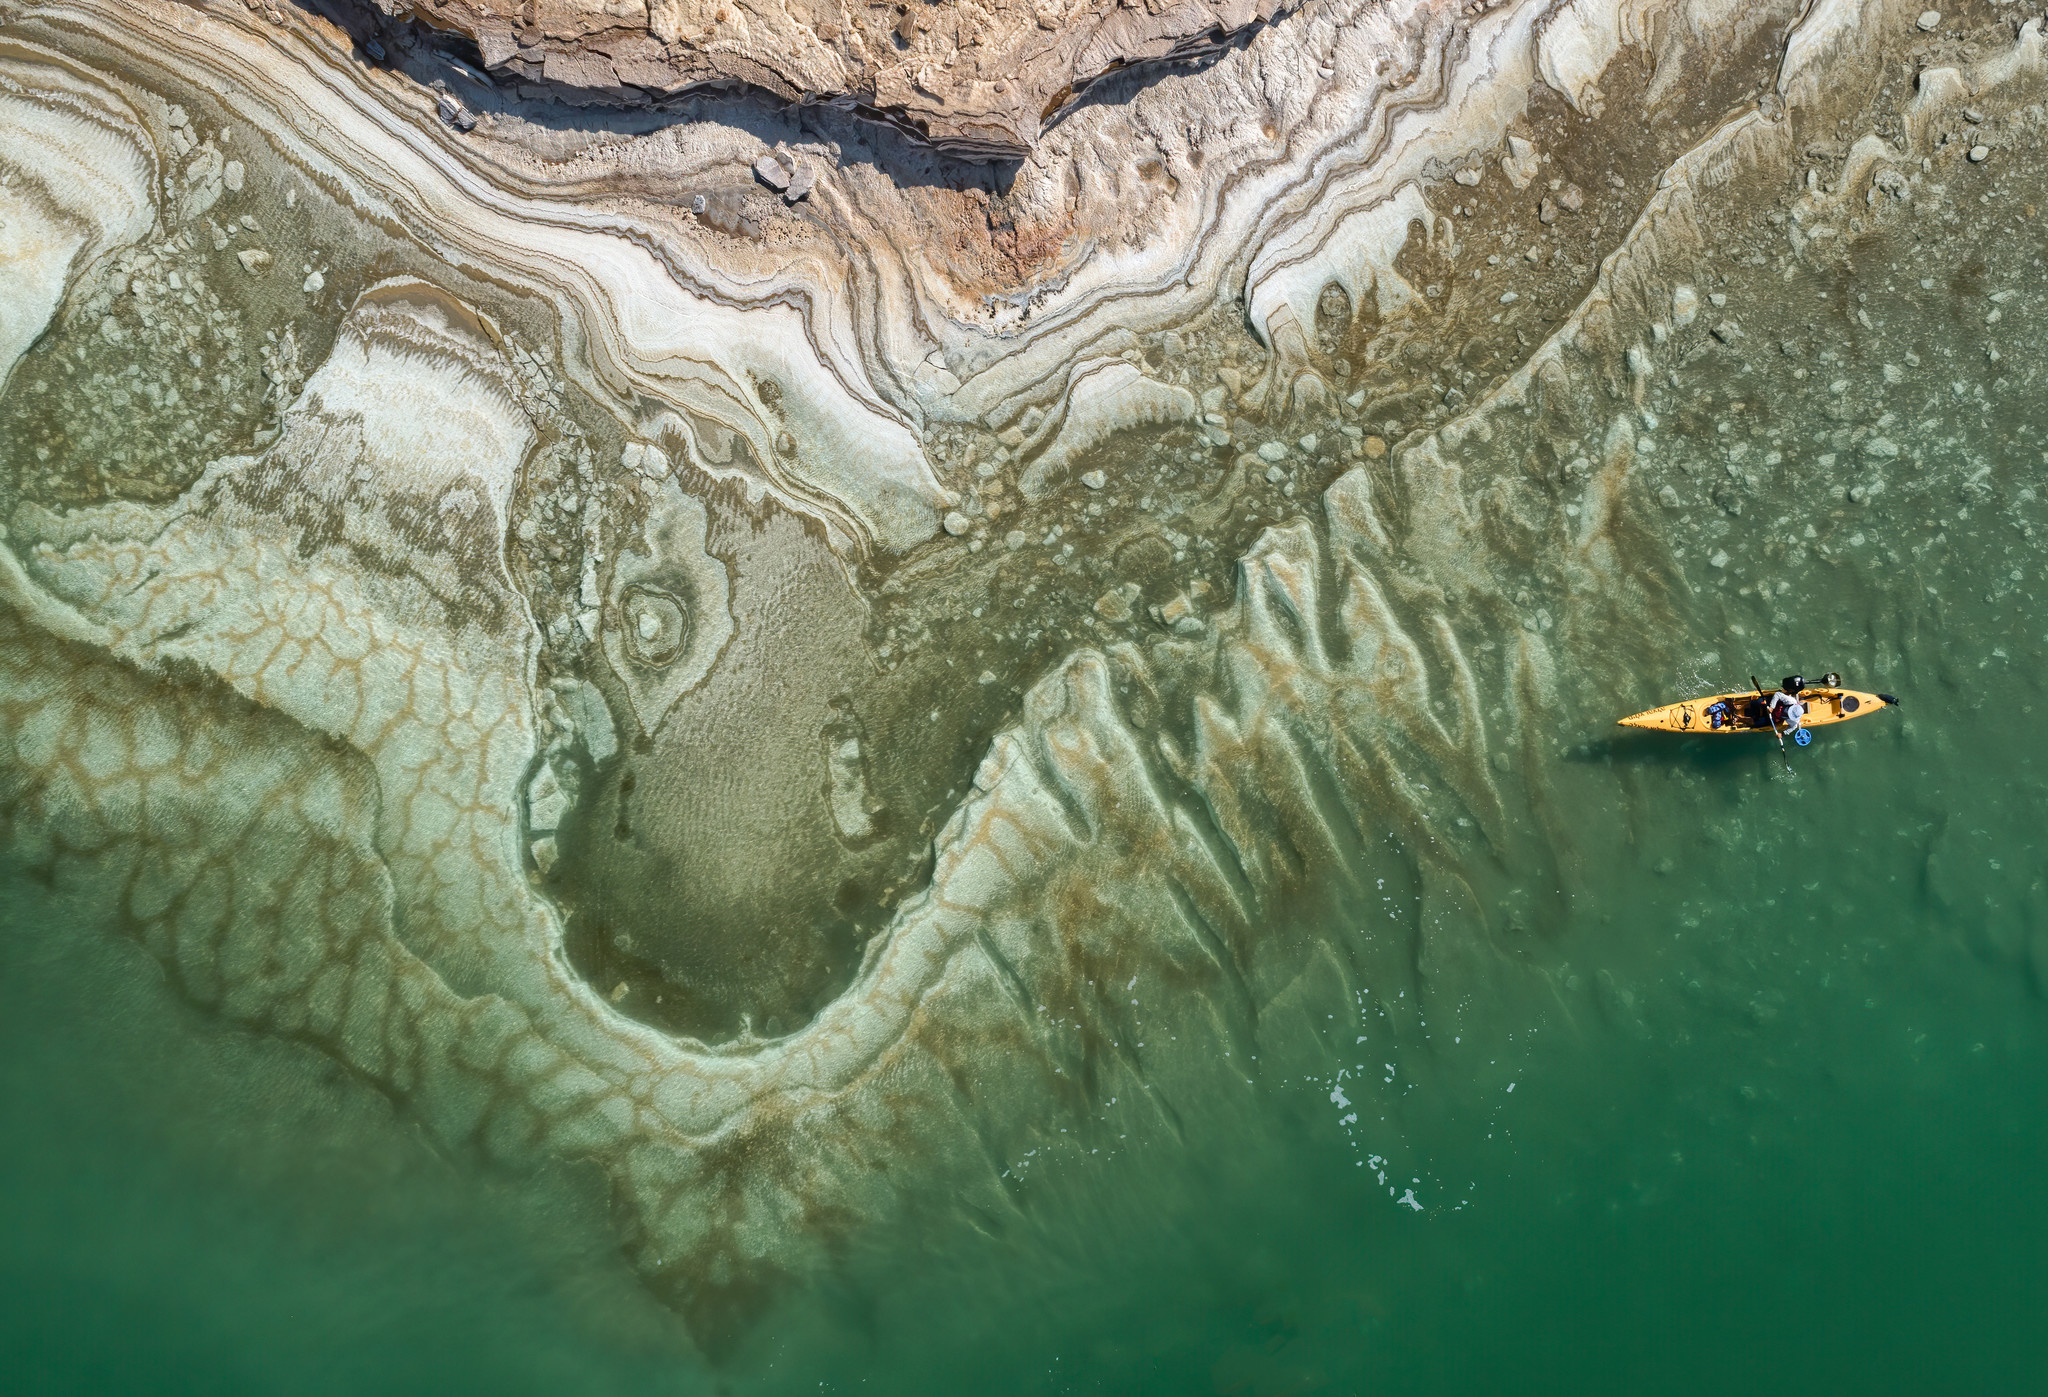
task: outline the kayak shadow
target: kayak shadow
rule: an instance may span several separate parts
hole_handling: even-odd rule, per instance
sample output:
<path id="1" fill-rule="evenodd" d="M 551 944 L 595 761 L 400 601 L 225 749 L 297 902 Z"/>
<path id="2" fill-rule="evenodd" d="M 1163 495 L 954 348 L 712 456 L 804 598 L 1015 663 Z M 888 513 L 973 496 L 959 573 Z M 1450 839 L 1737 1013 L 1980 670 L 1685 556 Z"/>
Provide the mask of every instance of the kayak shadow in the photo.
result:
<path id="1" fill-rule="evenodd" d="M 1623 762 L 1634 766 L 1675 767 L 1709 771 L 1753 763 L 1761 757 L 1776 760 L 1780 755 L 1776 739 L 1763 733 L 1744 733 L 1719 736 L 1667 734 L 1632 729 L 1590 738 L 1566 752 L 1566 761 L 1586 763 Z"/>

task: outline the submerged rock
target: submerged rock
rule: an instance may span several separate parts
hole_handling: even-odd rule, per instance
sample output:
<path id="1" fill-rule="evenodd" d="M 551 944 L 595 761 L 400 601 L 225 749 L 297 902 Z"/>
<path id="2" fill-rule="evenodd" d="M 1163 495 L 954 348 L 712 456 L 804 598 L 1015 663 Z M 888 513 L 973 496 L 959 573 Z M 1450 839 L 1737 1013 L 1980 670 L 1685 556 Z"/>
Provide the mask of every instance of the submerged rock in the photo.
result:
<path id="1" fill-rule="evenodd" d="M 1837 452 L 1883 462 L 1932 437 L 1916 407 L 1857 426 L 1878 395 L 1821 330 L 1778 317 L 1780 288 L 1863 234 L 1826 205 L 1836 237 L 1710 258 L 1714 229 L 1823 209 L 1824 190 L 1786 195 L 1836 92 L 1869 89 L 1862 7 L 1775 5 L 1782 47 L 1726 43 L 1709 7 L 1578 5 L 1096 8 L 820 15 L 681 5 L 435 6 L 435 20 L 476 39 L 507 112 L 460 141 L 400 70 L 362 74 L 310 20 L 76 0 L 135 74 L 6 58 L 7 220 L 15 235 L 0 351 L 113 355 L 187 307 L 218 340 L 162 335 L 164 372 L 114 391 L 171 404 L 222 365 L 262 358 L 267 435 L 215 444 L 169 489 L 133 490 L 95 461 L 88 491 L 46 486 L 66 461 L 25 466 L 0 607 L 0 763 L 20 840 L 91 853 L 126 890 L 122 925 L 214 1014 L 319 1047 L 398 1101 L 438 1144 L 525 1166 L 569 1156 L 604 1171 L 641 1273 L 694 1315 L 751 1305 L 907 1207 L 941 1196 L 995 1231 L 1030 1222 L 1010 1164 L 1121 1091 L 1143 1090 L 1167 1134 L 1307 1014 L 1307 996 L 1398 982 L 1447 1016 L 1570 915 L 1568 885 L 1588 864 L 1586 789 L 1612 762 L 1548 765 L 1552 737 L 1588 716 L 1572 676 L 1654 666 L 1756 617 L 1753 570 L 1883 541 L 1877 486 L 1851 485 L 1858 533 L 1830 536 Z M 646 982 L 577 958 L 571 886 L 619 849 L 675 860 L 708 845 L 755 931 L 628 899 L 630 935 L 689 920 L 708 984 L 828 943 L 839 958 L 728 1042 L 654 1013 Z M 407 265 L 341 310 L 233 278 L 235 298 L 288 300 L 317 356 L 260 324 L 233 353 L 206 222 L 242 182 L 307 191 L 367 244 L 294 251 L 307 296 Z M 544 99 L 672 94 L 717 82 L 863 104 L 952 150 L 1035 152 L 997 180 L 877 148 L 840 160 L 818 131 L 679 107 L 579 145 Z M 1778 499 L 1807 445 L 1765 406 L 1806 368 L 1745 376 L 1735 321 L 1677 334 L 1738 278 L 1733 303 L 1764 344 L 1803 334 L 1834 385 L 1815 487 Z M 276 150 L 233 175 L 185 114 L 161 128 L 129 106 L 139 73 L 171 91 L 202 81 L 272 113 Z M 1564 169 L 1603 179 L 1622 154 L 1545 135 L 1559 174 L 1511 127 L 1560 115 L 1637 127 L 1604 188 L 1640 193 L 1590 211 Z M 118 294 L 96 280 L 161 225 L 171 249 Z M 1416 903 L 1382 927 L 1365 872 L 1397 866 Z M 1085 79 L 1144 61 L 1214 57 L 1159 84 L 1129 71 L 1077 105 Z M 776 927 L 794 882 L 820 883 L 814 926 Z M 1658 35 L 1655 64 L 1610 76 L 1628 32 Z M 297 222 L 215 228 L 296 248 Z M 1636 991 L 1603 986 L 1610 1019 L 1635 1032 Z M 843 606 L 844 645 L 819 642 L 824 594 Z M 1995 83 L 1976 70 L 1953 84 L 1994 113 Z M 1957 403 L 2020 390 L 1956 379 Z M 1933 156 L 1908 130 L 1898 168 Z"/>

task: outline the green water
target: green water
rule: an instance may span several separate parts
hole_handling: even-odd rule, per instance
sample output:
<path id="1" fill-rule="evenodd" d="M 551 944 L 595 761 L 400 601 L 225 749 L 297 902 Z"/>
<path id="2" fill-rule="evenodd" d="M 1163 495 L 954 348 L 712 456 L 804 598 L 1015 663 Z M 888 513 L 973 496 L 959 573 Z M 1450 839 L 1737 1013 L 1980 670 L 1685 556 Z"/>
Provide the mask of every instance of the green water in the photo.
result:
<path id="1" fill-rule="evenodd" d="M 0 1023 L 8 1120 L 0 1352 L 10 1391 L 995 1392 L 2026 1391 L 2048 1379 L 2038 1328 L 2048 1205 L 2035 1173 L 2048 1151 L 2048 907 L 2040 845 L 2048 772 L 2027 722 L 2044 701 L 2030 603 L 2029 418 L 1957 421 L 1963 464 L 1986 451 L 1996 508 L 1937 483 L 1961 471 L 1934 461 L 1921 499 L 1865 524 L 1874 548 L 1946 540 L 1924 562 L 1841 571 L 1843 601 L 1798 608 L 1791 642 L 1906 700 L 1781 759 L 1771 745 L 1610 735 L 1607 701 L 1557 737 L 1542 778 L 1577 833 L 1559 859 L 1560 899 L 1424 1037 L 1366 997 L 1352 1022 L 1268 1023 L 1273 1071 L 1243 1095 L 1196 1106 L 1176 1144 L 1047 1163 L 1018 1224 L 972 1227 L 937 1198 L 771 1303 L 735 1347 L 710 1364 L 621 1259 L 595 1174 L 500 1179 L 437 1156 L 402 1113 L 312 1049 L 244 1034 L 181 1002 L 151 960 L 52 889 L 9 877 Z M 1633 706 L 1687 679 L 1625 669 L 1599 676 Z M 1694 627 L 1746 613 L 1734 578 L 1696 594 Z M 1640 639 L 1645 670 L 1686 634 Z M 1413 891 L 1386 892 L 1387 917 L 1404 927 Z"/>
<path id="2" fill-rule="evenodd" d="M 440 1164 L 387 1105 L 308 1050 L 254 1039 L 192 1014 L 127 944 L 67 926 L 65 904 L 12 884 L 3 1007 L 6 1110 L 3 1361 L 12 1392 L 741 1391 L 1289 1392 L 2027 1390 L 2048 1377 L 2037 1334 L 2048 1201 L 2035 1176 L 2048 1144 L 2048 1042 L 2036 973 L 2010 923 L 2038 912 L 2041 753 L 1987 716 L 2039 697 L 2033 678 L 2002 674 L 1949 708 L 1824 736 L 1789 785 L 1756 748 L 1726 759 L 1698 746 L 1616 746 L 1594 759 L 1621 785 L 1658 797 L 1635 817 L 1646 844 L 1699 817 L 1742 820 L 1740 848 L 1702 847 L 1667 875 L 1622 867 L 1546 945 L 1512 999 L 1468 1010 L 1464 1042 L 1400 1060 L 1396 1119 L 1342 1127 L 1324 1076 L 1270 1083 L 1252 1106 L 1191 1128 L 1185 1151 L 1065 1169 L 1039 1200 L 1041 1231 L 997 1237 L 912 1224 L 921 1247 L 875 1246 L 835 1282 L 785 1302 L 727 1370 L 708 1374 L 610 1248 L 587 1180 L 514 1188 Z M 1981 862 L 1990 906 L 1947 906 L 1930 888 L 1929 852 Z M 1363 1152 L 1422 1200 L 1421 1213 L 1394 1204 Z M 1603 975 L 1636 1001 L 1622 1007 L 1585 989 Z"/>
<path id="3" fill-rule="evenodd" d="M 1725 199 L 1696 279 L 1727 296 L 1744 334 L 1707 342 L 1636 401 L 1588 407 L 1650 440 L 1628 484 L 1621 601 L 1572 593 L 1548 551 L 1495 569 L 1456 624 L 1475 653 L 1553 634 L 1562 697 L 1530 740 L 1497 877 L 1520 910 L 1471 927 L 1472 961 L 1422 969 L 1421 851 L 1373 834 L 1351 896 L 1261 929 L 1274 940 L 1349 947 L 1374 973 L 1345 980 L 1316 968 L 1257 1025 L 1262 1064 L 1179 1101 L 1173 1131 L 1121 1129 L 1116 1096 L 1051 1122 L 1009 1215 L 990 1218 L 907 1170 L 901 1216 L 849 1231 L 820 1274 L 786 1278 L 723 1332 L 692 1332 L 628 1264 L 627 1232 L 595 1163 L 510 1173 L 440 1151 L 430 1130 L 319 1046 L 247 1032 L 177 993 L 159 962 L 106 921 L 85 861 L 56 879 L 0 861 L 0 1110 L 13 1125 L 0 1169 L 0 1386 L 10 1392 L 984 1393 L 2023 1392 L 2048 1388 L 2041 1324 L 2048 1199 L 2035 1174 L 2048 1153 L 2048 748 L 2032 727 L 2043 708 L 2041 335 L 2038 173 L 1975 169 L 1951 154 L 1946 198 L 1861 235 L 1851 257 L 1791 266 L 1749 202 Z M 1783 756 L 1768 742 L 1615 736 L 1616 713 L 1798 667 L 1905 700 Z M 1498 478 L 1501 513 L 1576 499 L 1591 429 L 1570 440 L 1467 447 L 1466 487 Z M 28 361 L 26 418 L 63 420 L 63 395 L 104 390 L 36 366 L 75 352 L 61 330 Z M 1111 447 L 1131 469 L 1183 452 L 1133 436 Z M 1309 508 L 1308 489 L 1248 504 L 1263 525 Z M 21 489 L 42 440 L 16 430 Z M 879 741 L 870 761 L 935 762 Z M 1862 445 L 1881 430 L 1904 449 L 1888 459 Z M 1061 602 L 1085 618 L 1099 579 Z"/>

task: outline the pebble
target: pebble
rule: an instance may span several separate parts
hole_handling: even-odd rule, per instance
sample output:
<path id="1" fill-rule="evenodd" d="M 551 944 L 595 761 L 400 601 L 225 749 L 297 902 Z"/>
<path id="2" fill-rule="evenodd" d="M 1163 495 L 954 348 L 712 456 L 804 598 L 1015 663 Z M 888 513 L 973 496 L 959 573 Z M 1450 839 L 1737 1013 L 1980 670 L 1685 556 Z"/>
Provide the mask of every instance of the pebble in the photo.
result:
<path id="1" fill-rule="evenodd" d="M 957 537 L 965 534 L 971 526 L 971 521 L 963 514 L 957 511 L 950 511 L 944 517 L 942 522 L 945 530 L 948 534 Z"/>
<path id="2" fill-rule="evenodd" d="M 246 170 L 243 162 L 231 160 L 226 162 L 223 171 L 223 183 L 229 192 L 241 192 L 245 186 Z"/>
<path id="3" fill-rule="evenodd" d="M 1298 446 L 1305 453 L 1314 453 L 1319 443 L 1319 438 L 1314 434 L 1307 434 L 1299 439 Z"/>
<path id="4" fill-rule="evenodd" d="M 757 177 L 765 184 L 778 191 L 786 190 L 791 184 L 791 174 L 773 154 L 764 154 L 754 162 L 753 170 Z"/>
<path id="5" fill-rule="evenodd" d="M 1027 536 L 1022 530 L 1012 529 L 1005 536 L 1006 547 L 1012 551 L 1020 550 L 1028 541 Z"/>
<path id="6" fill-rule="evenodd" d="M 1257 453 L 1260 458 L 1270 463 L 1277 463 L 1283 461 L 1287 454 L 1287 448 L 1283 443 L 1276 441 L 1267 441 L 1257 449 Z"/>
<path id="7" fill-rule="evenodd" d="M 1991 152 L 1988 146 L 1980 144 L 1974 146 L 1969 150 L 1967 158 L 1971 163 L 1982 163 L 1987 160 Z"/>
<path id="8" fill-rule="evenodd" d="M 1862 443 L 1862 453 L 1873 460 L 1892 460 L 1899 456 L 1900 448 L 1888 438 L 1883 436 L 1872 436 Z"/>
<path id="9" fill-rule="evenodd" d="M 1091 490 L 1102 490 L 1106 483 L 1106 474 L 1100 470 L 1091 470 L 1086 472 L 1080 477 L 1084 486 Z"/>
<path id="10" fill-rule="evenodd" d="M 1917 27 L 1924 32 L 1932 32 L 1940 25 L 1942 17 L 1940 12 L 1930 9 L 1920 13 L 1917 19 Z"/>
<path id="11" fill-rule="evenodd" d="M 1133 614 L 1132 604 L 1138 594 L 1138 590 L 1134 584 L 1126 584 L 1105 593 L 1094 602 L 1093 609 L 1102 619 L 1115 623 L 1127 622 Z"/>
<path id="12" fill-rule="evenodd" d="M 273 259 L 267 251 L 252 248 L 239 251 L 236 255 L 239 262 L 248 273 L 255 275 L 268 271 Z"/>
<path id="13" fill-rule="evenodd" d="M 1680 285 L 1674 288 L 1672 299 L 1673 307 L 1673 323 L 1680 329 L 1690 325 L 1696 317 L 1699 309 L 1699 297 L 1695 289 L 1688 285 Z"/>
<path id="14" fill-rule="evenodd" d="M 1729 561 L 1729 556 L 1725 551 L 1717 549 L 1708 561 L 1710 567 L 1717 569 L 1725 569 Z"/>
<path id="15" fill-rule="evenodd" d="M 1364 452 L 1367 457 L 1376 459 L 1385 456 L 1388 448 L 1385 440 L 1377 435 L 1368 435 L 1363 441 Z"/>
<path id="16" fill-rule="evenodd" d="M 1482 174 L 1480 168 L 1467 166 L 1455 171 L 1453 177 L 1456 183 L 1462 186 L 1469 187 L 1477 186 L 1481 182 Z"/>
<path id="17" fill-rule="evenodd" d="M 1502 171 L 1516 190 L 1526 189 L 1540 171 L 1540 161 L 1533 143 L 1523 137 L 1510 135 L 1508 139 L 1509 154 L 1501 160 Z"/>
<path id="18" fill-rule="evenodd" d="M 307 275 L 302 285 L 302 291 L 309 295 L 316 294 L 324 288 L 324 276 L 320 271 L 316 270 Z"/>
<path id="19" fill-rule="evenodd" d="M 462 104 L 451 96 L 444 93 L 437 98 L 437 112 L 441 119 L 457 131 L 466 133 L 474 129 L 478 123 L 476 116 L 468 111 Z"/>
<path id="20" fill-rule="evenodd" d="M 1269 483 L 1278 484 L 1286 479 L 1286 473 L 1278 464 L 1268 466 L 1264 474 L 1266 479 Z"/>

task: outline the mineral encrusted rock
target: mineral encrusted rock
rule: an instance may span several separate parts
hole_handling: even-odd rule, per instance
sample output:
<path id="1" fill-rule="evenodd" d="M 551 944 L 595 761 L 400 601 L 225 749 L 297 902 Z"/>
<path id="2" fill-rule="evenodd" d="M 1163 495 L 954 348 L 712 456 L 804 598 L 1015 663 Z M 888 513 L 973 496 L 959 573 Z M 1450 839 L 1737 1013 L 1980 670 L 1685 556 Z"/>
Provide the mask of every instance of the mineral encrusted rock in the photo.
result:
<path id="1" fill-rule="evenodd" d="M 540 0 L 520 6 L 495 6 L 472 0 L 375 0 L 382 12 L 462 34 L 475 42 L 489 70 L 596 99 L 637 103 L 703 89 L 752 86 L 791 102 L 828 102 L 881 116 L 951 153 L 980 158 L 1014 158 L 1029 151 L 1046 125 L 1072 106 L 1094 80 L 1134 64 L 1198 58 L 1226 47 L 1238 36 L 1297 7 L 1291 0 L 1025 0 L 946 0 L 932 4 L 843 4 L 836 0 Z"/>
<path id="2" fill-rule="evenodd" d="M 357 61 L 318 15 L 154 0 L 49 0 L 0 10 L 0 388 L 45 332 L 161 337 L 214 372 L 176 317 L 211 264 L 237 289 L 342 291 L 277 231 L 300 191 L 326 190 L 417 265 L 320 306 L 340 328 L 303 363 L 292 327 L 258 349 L 277 419 L 159 498 L 22 501 L 0 546 L 0 809 L 22 866 L 110 888 L 107 916 L 223 1020 L 317 1046 L 405 1107 L 442 1146 L 513 1164 L 572 1157 L 603 1169 L 642 1274 L 707 1324 L 942 1189 L 981 1224 L 1030 1223 L 1020 1169 L 1122 1096 L 1129 1129 L 1178 1138 L 1180 1106 L 1245 1086 L 1266 1044 L 1392 983 L 1451 1016 L 1524 905 L 1586 862 L 1579 809 L 1528 774 L 1573 712 L 1556 678 L 1634 642 L 1682 572 L 1638 517 L 1642 498 L 1676 517 L 1705 485 L 1657 466 L 1656 390 L 1705 354 L 1742 365 L 1772 323 L 1754 307 L 1903 197 L 1965 102 L 2032 103 L 2048 70 L 2039 20 L 1969 67 L 1922 67 L 1904 117 L 1814 179 L 1805 125 L 1836 131 L 1832 95 L 1871 83 L 1878 0 L 1666 3 L 1643 29 L 1636 0 L 1335 1 L 1265 29 L 1240 53 L 1076 113 L 1039 141 L 1004 192 L 891 174 L 885 151 L 849 135 L 847 159 L 783 114 L 710 115 L 582 144 L 496 110 L 459 135 L 430 86 Z M 553 889 L 579 865 L 572 756 L 633 755 L 701 691 L 812 636 L 765 546 L 717 547 L 709 513 L 774 505 L 856 613 L 844 559 L 898 555 L 948 584 L 970 557 L 1083 578 L 1094 618 L 1144 634 L 1088 637 L 1017 685 L 1017 703 L 924 832 L 930 857 L 835 996 L 793 1024 L 710 1043 L 666 1027 L 574 964 Z M 754 742 L 710 811 L 649 800 L 682 846 L 792 751 L 842 842 L 886 840 L 889 763 L 925 759 L 926 713 L 1008 680 L 1009 657 L 969 652 L 893 731 L 838 712 L 802 743 Z M 1138 495 L 1175 462 L 1218 492 L 1285 488 L 1218 593 L 1200 576 L 1086 575 L 1093 505 Z M 1654 118 L 1694 85 L 1770 86 L 1649 169 L 1572 171 L 1550 130 L 1623 104 L 1628 71 L 1677 76 L 1639 100 Z M 1413 853 L 1414 933 L 1324 947 L 1290 933 L 1376 853 L 1381 829 Z M 1706 255 L 1713 236 L 1806 173 L 1745 300 Z M 485 59 L 550 67 L 680 13 L 623 0 L 612 19 Z M 1862 507 L 1912 445 L 1907 423 L 1852 444 Z M 1400 406 L 1368 398 L 1354 369 L 1399 353 L 1421 365 Z M 1518 346 L 1498 373 L 1430 376 L 1486 336 Z M 1206 362 L 1187 347 L 1220 312 L 1249 357 Z M 570 454 L 569 380 L 610 444 Z M 1487 239 L 1471 205 L 1512 192 L 1516 237 Z M 1004 623 L 963 590 L 960 623 L 976 644 Z M 1037 591 L 1004 593 L 1013 629 L 1053 614 Z M 1167 451 L 1098 451 L 1115 434 L 1161 427 Z M 1368 462 L 1314 485 L 1334 446 Z M 1712 502 L 1739 516 L 1732 452 Z M 537 355 L 520 307 L 564 340 Z M 1690 556 L 1724 574 L 1735 538 Z M 1071 15 L 1033 41 L 1064 54 Z M 1781 23 L 1768 49 L 1736 39 Z"/>

